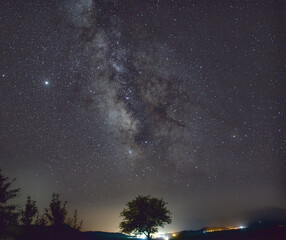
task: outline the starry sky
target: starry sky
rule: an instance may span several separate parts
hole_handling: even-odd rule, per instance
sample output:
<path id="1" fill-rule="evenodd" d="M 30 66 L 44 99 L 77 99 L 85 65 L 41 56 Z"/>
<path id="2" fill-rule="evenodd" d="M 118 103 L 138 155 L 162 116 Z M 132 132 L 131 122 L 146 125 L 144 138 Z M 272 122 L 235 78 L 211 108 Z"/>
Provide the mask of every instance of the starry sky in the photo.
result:
<path id="1" fill-rule="evenodd" d="M 146 0 L 87 0 L 37 1 L 1 0 L 0 20 L 0 166 L 6 175 L 17 178 L 15 185 L 20 186 L 22 191 L 18 201 L 23 202 L 29 193 L 41 209 L 47 206 L 53 192 L 59 193 L 62 199 L 68 201 L 68 207 L 71 213 L 75 207 L 84 221 L 84 230 L 119 231 L 120 213 L 127 202 L 140 194 L 150 194 L 164 199 L 172 213 L 173 223 L 165 227 L 165 231 L 174 231 L 194 229 L 213 224 L 245 223 L 245 212 L 272 207 L 286 208 L 285 148 L 285 40 L 285 5 L 283 1 L 209 0 L 200 1 Z"/>

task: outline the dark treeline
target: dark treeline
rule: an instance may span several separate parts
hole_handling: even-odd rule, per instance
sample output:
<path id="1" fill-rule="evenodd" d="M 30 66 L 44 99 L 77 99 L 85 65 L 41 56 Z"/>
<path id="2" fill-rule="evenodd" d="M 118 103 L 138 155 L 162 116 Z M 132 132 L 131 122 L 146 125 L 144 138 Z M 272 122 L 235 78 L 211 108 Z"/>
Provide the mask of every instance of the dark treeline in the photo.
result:
<path id="1" fill-rule="evenodd" d="M 20 188 L 14 188 L 13 185 L 16 179 L 9 179 L 9 177 L 5 177 L 0 168 L 0 238 L 7 230 L 10 227 L 19 225 L 24 226 L 29 226 L 33 225 L 40 226 L 51 226 L 58 227 L 62 226 L 67 225 L 76 230 L 80 230 L 83 222 L 78 219 L 78 212 L 75 208 L 73 215 L 69 216 L 67 208 L 67 201 L 60 201 L 60 195 L 56 193 L 52 193 L 52 198 L 49 204 L 41 214 L 39 210 L 35 201 L 28 195 L 24 207 L 12 203 L 10 202 L 17 197 L 20 192 Z"/>

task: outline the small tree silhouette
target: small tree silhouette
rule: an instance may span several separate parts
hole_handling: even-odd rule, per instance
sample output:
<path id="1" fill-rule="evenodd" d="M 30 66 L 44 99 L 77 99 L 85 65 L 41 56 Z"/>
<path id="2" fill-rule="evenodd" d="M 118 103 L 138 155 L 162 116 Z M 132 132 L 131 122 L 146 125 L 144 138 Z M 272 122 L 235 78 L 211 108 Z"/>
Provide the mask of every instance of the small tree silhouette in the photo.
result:
<path id="1" fill-rule="evenodd" d="M 9 178 L 2 175 L 2 172 L 0 168 L 0 233 L 8 226 L 10 225 L 17 224 L 18 220 L 17 204 L 9 204 L 10 200 L 15 198 L 19 192 L 20 190 L 19 188 L 15 189 L 11 189 L 11 185 L 15 182 L 15 178 L 11 181 L 9 181 Z"/>
<path id="2" fill-rule="evenodd" d="M 136 234 L 144 234 L 148 239 L 151 239 L 151 234 L 157 232 L 159 227 L 163 227 L 167 223 L 171 223 L 171 214 L 169 210 L 167 210 L 166 205 L 167 203 L 160 199 L 149 196 L 138 196 L 133 200 L 127 203 L 127 208 L 123 210 L 120 215 L 125 219 L 120 223 L 120 228 L 123 232 L 128 234 L 132 233 Z"/>
<path id="3" fill-rule="evenodd" d="M 27 200 L 25 205 L 25 209 L 20 211 L 20 217 L 21 215 L 20 221 L 25 225 L 31 225 L 35 217 L 38 212 L 37 206 L 36 205 L 36 201 L 31 200 L 31 197 L 29 196 L 27 196 Z"/>
<path id="4" fill-rule="evenodd" d="M 79 223 L 78 220 L 79 222 L 78 217 L 78 212 L 76 208 L 74 212 L 73 218 L 69 218 L 68 221 L 68 225 L 69 225 L 73 228 L 79 230 L 81 230 L 83 222 L 82 219 Z"/>
<path id="5" fill-rule="evenodd" d="M 37 212 L 36 221 L 35 220 L 35 225 L 42 226 L 47 226 L 48 224 L 48 220 L 45 214 L 41 215 L 40 216 L 39 212 Z"/>
<path id="6" fill-rule="evenodd" d="M 67 202 L 66 201 L 62 203 L 62 202 L 59 198 L 59 194 L 53 193 L 51 202 L 50 202 L 49 206 L 50 207 L 45 209 L 45 215 L 50 223 L 53 225 L 59 225 L 64 224 L 66 219 L 67 213 L 66 206 Z"/>

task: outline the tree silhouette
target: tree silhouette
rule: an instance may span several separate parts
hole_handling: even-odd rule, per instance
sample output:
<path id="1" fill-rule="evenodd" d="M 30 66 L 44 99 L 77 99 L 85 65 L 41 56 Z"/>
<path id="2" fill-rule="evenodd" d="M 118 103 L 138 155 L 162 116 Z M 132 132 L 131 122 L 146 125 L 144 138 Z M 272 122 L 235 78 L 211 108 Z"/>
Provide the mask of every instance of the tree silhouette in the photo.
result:
<path id="1" fill-rule="evenodd" d="M 48 224 L 48 220 L 45 214 L 41 215 L 40 214 L 38 211 L 36 218 L 35 225 L 42 226 L 47 226 Z"/>
<path id="2" fill-rule="evenodd" d="M 167 223 L 171 223 L 171 215 L 170 211 L 166 207 L 167 203 L 160 199 L 149 196 L 138 196 L 133 200 L 127 203 L 127 208 L 123 210 L 120 215 L 125 219 L 120 223 L 120 228 L 123 232 L 128 234 L 133 233 L 137 235 L 140 234 L 144 234 L 148 239 L 151 239 L 151 234 L 157 232 L 159 227 L 163 227 Z"/>
<path id="3" fill-rule="evenodd" d="M 15 189 L 11 189 L 11 185 L 15 182 L 15 178 L 11 181 L 9 181 L 9 178 L 2 175 L 2 172 L 0 168 L 0 234 L 7 226 L 17 224 L 18 218 L 17 205 L 15 204 L 9 204 L 10 200 L 15 198 L 19 192 L 20 190 L 19 188 Z"/>
<path id="4" fill-rule="evenodd" d="M 65 223 L 67 214 L 66 206 L 67 202 L 66 201 L 62 203 L 62 202 L 59 198 L 59 194 L 53 193 L 51 202 L 50 202 L 49 206 L 50 207 L 45 209 L 45 215 L 50 223 L 53 225 L 60 225 Z"/>
<path id="5" fill-rule="evenodd" d="M 76 208 L 74 212 L 73 218 L 69 218 L 68 221 L 68 225 L 69 225 L 73 228 L 77 230 L 81 230 L 81 228 L 83 223 L 82 219 L 79 223 L 78 216 L 78 212 Z"/>
<path id="6" fill-rule="evenodd" d="M 20 217 L 21 215 L 20 221 L 25 225 L 31 225 L 38 212 L 37 206 L 36 205 L 36 201 L 31 200 L 31 197 L 29 196 L 28 195 L 27 200 L 25 205 L 25 209 L 20 211 Z"/>

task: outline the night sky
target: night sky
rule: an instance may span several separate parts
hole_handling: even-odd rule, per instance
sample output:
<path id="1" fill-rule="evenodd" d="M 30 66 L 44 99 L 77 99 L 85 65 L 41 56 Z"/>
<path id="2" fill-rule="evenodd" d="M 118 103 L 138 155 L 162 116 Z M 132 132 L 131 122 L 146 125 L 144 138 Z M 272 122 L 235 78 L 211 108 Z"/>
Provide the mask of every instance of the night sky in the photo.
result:
<path id="1" fill-rule="evenodd" d="M 21 187 L 21 196 L 17 199 L 22 204 L 29 193 L 42 209 L 47 206 L 53 192 L 59 193 L 62 200 L 67 200 L 70 212 L 77 208 L 84 223 L 83 230 L 119 231 L 120 213 L 127 202 L 140 194 L 150 194 L 164 199 L 172 213 L 173 223 L 165 227 L 164 231 L 174 231 L 194 229 L 213 224 L 245 224 L 247 212 L 271 207 L 286 208 L 285 140 L 285 43 L 283 14 L 286 10 L 283 1 L 229 1 L 207 0 L 201 1 L 133 0 L 84 0 L 40 1 L 0 0 L 0 165 L 4 175 L 18 178 L 14 185 Z"/>

